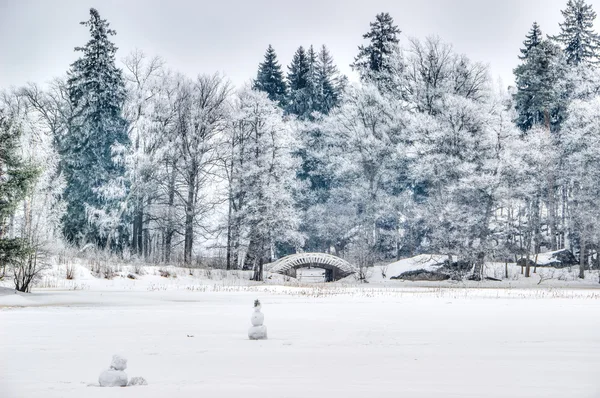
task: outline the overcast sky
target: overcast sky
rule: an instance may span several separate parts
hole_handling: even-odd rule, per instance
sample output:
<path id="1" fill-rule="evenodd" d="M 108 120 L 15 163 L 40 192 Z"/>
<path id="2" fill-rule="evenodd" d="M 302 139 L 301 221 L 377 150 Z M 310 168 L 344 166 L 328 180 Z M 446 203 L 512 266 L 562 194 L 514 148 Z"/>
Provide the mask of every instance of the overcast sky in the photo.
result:
<path id="1" fill-rule="evenodd" d="M 406 43 L 406 37 L 424 38 L 429 35 L 437 35 L 454 46 L 456 51 L 467 54 L 471 59 L 489 64 L 492 76 L 502 78 L 505 84 L 512 83 L 512 70 L 518 62 L 518 50 L 533 21 L 537 21 L 545 34 L 557 34 L 566 0 L 301 0 L 290 1 L 244 0 L 94 0 L 0 0 L 0 88 L 32 82 L 44 83 L 56 76 L 62 76 L 77 56 L 72 49 L 87 42 L 87 29 L 77 23 L 88 19 L 88 9 L 94 6 L 118 33 L 113 38 L 119 48 L 118 55 L 119 61 L 137 47 L 149 55 L 160 55 L 170 67 L 191 76 L 219 71 L 226 74 L 234 84 L 240 85 L 252 78 L 268 44 L 274 45 L 282 65 L 288 65 L 295 50 L 299 45 L 327 45 L 342 72 L 352 76 L 349 66 L 357 52 L 357 48 L 375 15 L 383 11 L 390 13 L 402 31 L 401 42 Z M 600 10 L 600 0 L 588 0 L 596 11 Z"/>

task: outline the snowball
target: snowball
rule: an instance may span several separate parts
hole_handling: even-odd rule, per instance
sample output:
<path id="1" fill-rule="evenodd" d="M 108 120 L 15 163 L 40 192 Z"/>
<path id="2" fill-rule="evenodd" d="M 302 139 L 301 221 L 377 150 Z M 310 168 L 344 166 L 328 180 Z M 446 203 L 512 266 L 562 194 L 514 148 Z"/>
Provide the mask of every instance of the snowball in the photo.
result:
<path id="1" fill-rule="evenodd" d="M 129 382 L 128 385 L 129 386 L 146 385 L 148 384 L 146 380 L 142 377 L 132 377 Z"/>
<path id="2" fill-rule="evenodd" d="M 251 317 L 251 322 L 253 326 L 259 326 L 263 325 L 264 319 L 264 314 L 261 314 L 263 313 L 256 311 L 258 312 L 254 312 Z"/>
<path id="3" fill-rule="evenodd" d="M 267 339 L 267 330 L 266 326 L 262 325 L 263 326 L 254 326 L 249 329 L 248 334 L 249 338 L 252 340 L 263 340 Z"/>
<path id="4" fill-rule="evenodd" d="M 110 367 L 114 370 L 119 370 L 124 371 L 127 367 L 127 359 L 124 358 L 118 355 L 113 355 L 112 361 Z"/>
<path id="5" fill-rule="evenodd" d="M 99 383 L 101 387 L 123 387 L 127 386 L 127 377 L 126 373 L 121 370 L 108 369 L 100 374 L 99 379 Z"/>

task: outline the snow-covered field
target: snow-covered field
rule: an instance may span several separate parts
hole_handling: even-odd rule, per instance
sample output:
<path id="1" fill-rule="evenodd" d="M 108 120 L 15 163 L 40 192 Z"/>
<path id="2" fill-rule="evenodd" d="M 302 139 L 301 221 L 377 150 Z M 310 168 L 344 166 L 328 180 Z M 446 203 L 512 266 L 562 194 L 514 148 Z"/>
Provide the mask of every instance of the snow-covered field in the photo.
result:
<path id="1" fill-rule="evenodd" d="M 543 286 L 513 289 L 445 287 L 418 287 L 414 284 L 392 281 L 357 286 L 337 284 L 307 286 L 255 285 L 231 280 L 195 283 L 183 276 L 169 279 L 150 274 L 137 281 L 124 278 L 109 280 L 92 278 L 82 266 L 75 280 L 59 288 L 37 290 L 31 295 L 16 295 L 4 289 L 0 294 L 0 398 L 42 397 L 242 397 L 246 398 L 367 397 L 538 397 L 600 398 L 600 289 Z M 143 376 L 148 382 L 147 386 L 108 389 L 97 387 L 99 373 L 107 368 L 114 353 L 128 358 L 128 376 Z M 270 340 L 252 342 L 246 337 L 254 299 L 261 299 Z"/>

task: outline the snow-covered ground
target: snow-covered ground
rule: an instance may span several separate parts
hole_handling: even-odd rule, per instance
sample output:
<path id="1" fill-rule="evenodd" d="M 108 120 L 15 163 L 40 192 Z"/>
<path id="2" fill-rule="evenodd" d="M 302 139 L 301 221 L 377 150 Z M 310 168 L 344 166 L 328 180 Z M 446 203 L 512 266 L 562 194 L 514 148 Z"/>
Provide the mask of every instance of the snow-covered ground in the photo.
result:
<path id="1" fill-rule="evenodd" d="M 600 397 L 600 291 L 592 289 L 561 289 L 545 287 L 523 289 L 423 288 L 400 282 L 392 284 L 295 286 L 219 283 L 193 285 L 185 276 L 167 279 L 150 273 L 139 280 L 119 279 L 87 279 L 82 267 L 78 283 L 89 285 L 81 290 L 39 289 L 30 295 L 12 294 L 8 289 L 0 292 L 0 381 L 0 398 L 40 397 L 235 397 L 256 398 L 309 397 L 561 397 Z M 99 373 L 107 368 L 114 353 L 128 358 L 127 375 L 145 377 L 149 386 L 109 389 L 97 387 Z M 270 340 L 249 342 L 247 334 L 255 298 L 261 298 Z"/>
<path id="2" fill-rule="evenodd" d="M 531 276 L 527 279 L 522 272 L 522 268 L 514 263 L 486 263 L 483 270 L 484 276 L 501 280 L 497 281 L 486 280 L 481 282 L 463 281 L 453 281 L 429 282 L 423 281 L 415 282 L 390 280 L 391 277 L 398 276 L 404 272 L 417 270 L 436 271 L 447 256 L 423 254 L 414 257 L 405 259 L 389 264 L 375 266 L 368 274 L 370 283 L 383 284 L 387 286 L 403 286 L 448 287 L 452 286 L 471 287 L 516 288 L 523 288 L 544 286 L 560 288 L 600 288 L 599 279 L 599 270 L 586 271 L 585 279 L 580 279 L 578 266 L 561 268 L 545 267 L 531 267 Z M 508 277 L 505 276 L 508 269 Z M 383 273 L 387 275 L 383 279 Z"/>
<path id="3" fill-rule="evenodd" d="M 597 271 L 590 272 L 589 279 L 578 282 L 576 269 L 559 271 L 574 278 L 546 280 L 538 286 L 539 277 L 522 278 L 519 267 L 509 266 L 509 279 L 501 282 L 408 282 L 388 280 L 392 276 L 423 263 L 412 258 L 388 266 L 388 277 L 384 280 L 376 266 L 369 284 L 358 284 L 351 279 L 329 284 L 307 284 L 272 274 L 265 284 L 247 281 L 250 273 L 147 267 L 134 280 L 126 277 L 134 268 L 117 265 L 114 279 L 97 278 L 85 266 L 75 265 L 75 279 L 64 280 L 65 269 L 55 264 L 32 294 L 16 294 L 8 288 L 0 288 L 0 398 L 43 397 L 243 397 L 247 398 L 320 397 L 572 397 L 600 397 L 600 294 Z M 107 368 L 114 353 L 128 358 L 127 375 L 144 377 L 149 385 L 110 389 L 98 387 L 98 375 Z M 247 335 L 254 299 L 261 299 L 270 340 L 249 341 Z M 504 268 L 504 264 L 487 264 L 488 276 Z M 170 278 L 160 276 L 168 270 Z"/>

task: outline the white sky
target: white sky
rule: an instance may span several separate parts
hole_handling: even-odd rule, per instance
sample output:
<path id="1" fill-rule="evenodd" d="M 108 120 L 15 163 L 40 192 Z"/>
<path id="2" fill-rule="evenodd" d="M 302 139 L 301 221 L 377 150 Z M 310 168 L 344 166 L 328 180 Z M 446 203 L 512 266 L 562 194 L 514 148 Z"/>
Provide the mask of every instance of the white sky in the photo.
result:
<path id="1" fill-rule="evenodd" d="M 234 84 L 240 85 L 252 78 L 268 44 L 274 45 L 282 65 L 288 65 L 295 50 L 299 45 L 327 45 L 341 71 L 353 78 L 349 65 L 357 52 L 357 48 L 375 15 L 383 10 L 391 14 L 402 31 L 401 42 L 406 43 L 406 36 L 423 38 L 429 35 L 438 35 L 445 41 L 453 44 L 456 51 L 467 54 L 471 59 L 489 64 L 493 77 L 501 77 L 505 84 L 512 83 L 512 70 L 518 62 L 518 51 L 533 21 L 537 21 L 545 34 L 557 34 L 566 0 L 362 0 L 297 0 L 293 1 L 241 0 L 187 1 L 179 0 L 0 0 L 0 88 L 22 85 L 29 81 L 43 83 L 63 74 L 78 55 L 72 49 L 87 42 L 87 29 L 77 23 L 88 19 L 89 7 L 95 7 L 118 33 L 113 38 L 119 48 L 118 58 L 122 60 L 131 50 L 139 48 L 149 55 L 161 55 L 170 67 L 191 76 L 219 71 L 226 74 Z M 600 0 L 588 0 L 596 11 L 600 11 Z"/>

